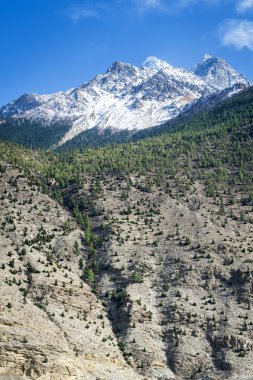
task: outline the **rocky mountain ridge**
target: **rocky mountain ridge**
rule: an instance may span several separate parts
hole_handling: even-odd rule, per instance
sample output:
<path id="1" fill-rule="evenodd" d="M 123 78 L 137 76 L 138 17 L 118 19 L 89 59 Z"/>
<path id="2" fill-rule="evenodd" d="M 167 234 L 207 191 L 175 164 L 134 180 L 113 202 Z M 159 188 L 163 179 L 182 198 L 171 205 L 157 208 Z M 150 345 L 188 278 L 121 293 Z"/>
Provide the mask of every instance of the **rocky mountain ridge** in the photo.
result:
<path id="1" fill-rule="evenodd" d="M 240 85 L 244 88 L 250 85 L 249 81 L 236 71 L 222 59 L 205 55 L 201 61 L 192 72 L 179 68 L 175 68 L 163 61 L 155 57 L 150 57 L 146 59 L 142 66 L 138 67 L 122 62 L 116 62 L 111 65 L 105 74 L 100 74 L 90 81 L 74 89 L 49 95 L 26 94 L 8 104 L 0 109 L 0 115 L 3 119 L 10 118 L 18 122 L 19 120 L 39 123 L 45 127 L 57 124 L 68 125 L 67 130 L 59 140 L 56 145 L 60 146 L 78 136 L 85 131 L 96 129 L 102 133 L 107 130 L 114 131 L 130 131 L 134 132 L 159 125 L 170 119 L 174 118 L 200 99 L 205 99 L 210 96 L 226 89 L 228 90 L 228 95 L 235 92 L 234 86 Z"/>

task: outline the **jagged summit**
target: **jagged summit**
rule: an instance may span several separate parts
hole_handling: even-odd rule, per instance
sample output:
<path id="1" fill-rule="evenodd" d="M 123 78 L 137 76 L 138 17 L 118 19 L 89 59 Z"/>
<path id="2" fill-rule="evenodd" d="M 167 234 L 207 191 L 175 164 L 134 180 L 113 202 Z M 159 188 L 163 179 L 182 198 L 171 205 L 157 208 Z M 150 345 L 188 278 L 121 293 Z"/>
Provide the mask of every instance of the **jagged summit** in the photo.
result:
<path id="1" fill-rule="evenodd" d="M 105 73 L 98 75 L 90 81 L 74 89 L 49 95 L 26 94 L 8 104 L 0 109 L 0 117 L 27 120 L 34 122 L 43 126 L 68 125 L 69 129 L 59 141 L 58 145 L 62 145 L 82 133 L 90 129 L 96 128 L 100 131 L 109 130 L 118 131 L 127 130 L 136 131 L 159 125 L 178 115 L 200 98 L 209 96 L 238 85 L 246 87 L 251 84 L 248 80 L 238 73 L 223 59 L 206 54 L 192 72 L 179 68 L 175 68 L 164 61 L 153 56 L 148 57 L 139 68 L 121 61 L 114 62 Z"/>
<path id="2" fill-rule="evenodd" d="M 8 113 L 9 118 L 10 117 L 14 115 L 21 114 L 29 109 L 31 109 L 39 105 L 38 99 L 37 99 L 39 95 L 35 94 L 30 94 L 26 93 L 22 95 L 19 98 L 12 102 L 7 106 L 2 108 L 1 110 L 3 115 L 5 115 L 5 113 Z"/>
<path id="3" fill-rule="evenodd" d="M 224 59 L 217 57 L 213 57 L 207 54 L 206 53 L 194 71 L 195 75 L 205 79 L 210 85 L 213 84 L 220 89 L 224 89 L 227 87 L 231 87 L 239 83 L 245 84 L 247 87 L 251 83 L 244 77 L 233 69 Z"/>
<path id="4" fill-rule="evenodd" d="M 123 73 L 131 71 L 136 68 L 130 64 L 122 61 L 116 61 L 108 68 L 107 73 L 115 72 L 120 73 L 124 72 Z"/>
<path id="5" fill-rule="evenodd" d="M 159 70 L 168 67 L 173 67 L 166 62 L 153 56 L 148 56 L 144 62 L 143 61 L 142 67 L 147 68 L 157 69 Z"/>
<path id="6" fill-rule="evenodd" d="M 204 62 L 214 57 L 210 56 L 212 55 L 206 54 L 205 54 L 202 58 L 201 62 Z"/>

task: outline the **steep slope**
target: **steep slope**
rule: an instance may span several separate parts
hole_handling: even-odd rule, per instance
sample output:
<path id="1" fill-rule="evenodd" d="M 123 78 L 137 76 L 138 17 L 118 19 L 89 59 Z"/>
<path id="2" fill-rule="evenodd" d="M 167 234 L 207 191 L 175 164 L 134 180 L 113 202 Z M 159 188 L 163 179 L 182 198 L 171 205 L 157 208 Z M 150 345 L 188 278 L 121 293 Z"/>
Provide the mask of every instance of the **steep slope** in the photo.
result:
<path id="1" fill-rule="evenodd" d="M 9 118 L 22 127 L 27 125 L 33 135 L 34 131 L 32 125 L 40 125 L 47 135 L 47 128 L 63 128 L 63 134 L 50 144 L 62 145 L 84 132 L 93 129 L 101 134 L 108 130 L 112 132 L 127 131 L 131 133 L 158 125 L 180 114 L 185 108 L 200 98 L 205 98 L 220 91 L 231 87 L 237 84 L 245 87 L 250 84 L 243 76 L 235 72 L 224 60 L 205 56 L 199 64 L 194 72 L 189 72 L 183 69 L 175 68 L 164 62 L 154 57 L 149 57 L 140 68 L 121 62 L 116 62 L 108 69 L 106 73 L 101 75 L 75 89 L 50 95 L 27 94 L 5 106 L 0 109 L 0 115 L 4 122 L 1 128 L 3 137 L 8 136 L 8 131 L 4 130 L 4 125 Z"/>
<path id="2" fill-rule="evenodd" d="M 253 114 L 253 87 L 251 86 L 245 89 L 244 85 L 239 84 L 230 88 L 206 97 L 202 97 L 183 109 L 181 114 L 165 123 L 161 125 L 136 132 L 132 131 L 117 132 L 113 134 L 109 131 L 105 131 L 102 135 L 97 128 L 80 134 L 62 146 L 62 150 L 67 150 L 75 148 L 81 148 L 85 146 L 97 146 L 108 145 L 114 143 L 121 143 L 130 141 L 134 142 L 148 137 L 157 136 L 167 132 L 172 132 L 176 130 L 182 130 L 200 127 L 204 129 L 208 129 L 215 125 L 229 125 L 236 126 L 243 122 L 247 125 L 252 122 Z"/>
<path id="3" fill-rule="evenodd" d="M 136 133 L 131 137 L 132 141 L 136 141 L 147 137 L 158 136 L 166 132 L 172 132 L 178 130 L 197 129 L 201 128 L 207 130 L 213 126 L 218 127 L 218 126 L 229 125 L 235 127 L 242 124 L 249 125 L 251 124 L 253 116 L 253 87 L 251 86 L 245 89 L 243 85 L 236 85 L 233 87 L 222 91 L 217 94 L 211 95 L 207 97 L 203 97 L 193 103 L 191 107 L 186 107 L 184 111 L 177 117 L 160 126 L 154 128 L 150 128 Z"/>
<path id="4" fill-rule="evenodd" d="M 71 216 L 54 201 L 40 191 L 36 185 L 32 184 L 33 180 L 28 181 L 23 173 L 6 166 L 1 156 L 0 191 L 2 195 L 0 203 L 0 222 L 1 226 L 0 243 L 1 248 L 0 255 L 1 266 L 0 271 L 0 296 L 1 300 L 0 315 L 0 377 L 4 379 L 35 379 L 52 380 L 75 379 L 86 380 L 101 378 L 110 380 L 115 379 L 141 379 L 142 377 L 129 368 L 123 357 L 112 329 L 105 309 L 87 284 L 81 278 L 82 268 L 81 263 L 85 266 L 85 247 L 83 241 L 83 233 Z"/>
<path id="5" fill-rule="evenodd" d="M 80 364 L 80 374 L 74 372 L 73 379 L 91 378 L 95 376 L 107 379 L 119 378 L 172 379 L 252 380 L 253 366 L 253 290 L 252 286 L 253 272 L 253 208 L 252 89 L 221 105 L 219 112 L 214 109 L 192 119 L 186 128 L 134 143 L 57 154 L 24 150 L 13 145 L 0 144 L 0 156 L 11 165 L 25 169 L 25 177 L 30 173 L 30 182 L 38 182 L 59 204 L 37 191 L 36 185 L 30 185 L 13 170 L 3 174 L 2 186 L 8 188 L 2 199 L 2 236 L 8 243 L 7 249 L 1 252 L 3 279 L 8 278 L 1 297 L 7 297 L 9 288 L 14 301 L 20 287 L 28 289 L 27 299 L 36 316 L 36 310 L 49 311 L 48 317 L 59 324 L 71 348 L 66 354 L 72 364 L 72 353 L 76 352 L 73 372 Z M 36 345 L 46 351 L 38 342 L 28 346 L 22 339 L 15 347 L 13 339 L 6 342 L 2 333 L 3 353 L 12 351 L 13 344 L 18 355 L 25 350 L 27 356 L 36 351 Z M 47 375 L 63 354 L 46 354 L 50 361 L 39 366 Z M 18 303 L 9 306 L 10 299 L 5 298 L 3 313 L 9 315 L 23 315 Z M 118 346 L 112 347 L 121 364 L 104 362 L 111 342 Z M 31 361 L 27 377 L 31 378 L 38 365 Z M 76 311 L 76 301 L 86 313 L 83 322 L 81 311 Z M 93 356 L 82 356 L 95 351 L 102 368 Z M 47 288 L 47 296 L 41 296 L 41 289 Z M 94 309 L 89 309 L 89 300 L 94 300 Z M 25 243 L 26 253 L 21 255 L 23 246 L 19 242 Z M 58 241 L 65 246 L 59 251 Z M 22 224 L 22 215 L 28 230 Z M 49 333 L 53 326 L 48 322 Z M 35 331 L 29 327 L 32 337 Z M 71 219 L 72 226 L 65 219 Z M 54 223 L 58 231 L 53 231 Z"/>
<path id="6" fill-rule="evenodd" d="M 129 182 L 124 183 L 103 181 L 105 191 L 103 205 L 108 215 L 108 220 L 114 231 L 110 247 L 101 260 L 107 264 L 107 271 L 101 271 L 100 287 L 101 296 L 106 298 L 111 293 L 116 299 L 126 292 L 127 300 L 120 300 L 116 310 L 111 306 L 114 324 L 117 334 L 122 337 L 125 346 L 124 350 L 132 365 L 137 367 L 141 366 L 146 373 L 151 373 L 153 377 L 166 376 L 166 367 L 184 379 L 194 378 L 231 379 L 252 378 L 252 322 L 251 300 L 252 256 L 251 248 L 253 231 L 251 222 L 243 224 L 228 218 L 228 214 L 240 212 L 238 206 L 225 206 L 226 211 L 222 217 L 218 205 L 206 196 L 202 185 L 196 182 L 189 192 L 178 200 L 173 181 L 169 181 L 170 195 L 154 187 L 148 193 L 138 190 L 135 185 L 129 186 Z M 129 187 L 127 200 L 122 200 L 122 193 Z M 138 180 L 131 176 L 132 183 Z"/>
<path id="7" fill-rule="evenodd" d="M 252 379 L 252 323 L 252 219 L 252 127 L 244 125 L 242 118 L 241 127 L 223 124 L 201 131 L 201 127 L 180 133 L 167 135 L 133 144 L 74 154 L 69 169 L 79 166 L 79 170 L 89 171 L 96 180 L 85 185 L 84 191 L 93 193 L 103 212 L 98 222 L 111 229 L 107 250 L 100 251 L 98 258 L 100 269 L 97 274 L 99 294 L 109 309 L 114 330 L 121 339 L 124 355 L 134 368 L 149 375 L 153 378 L 165 376 L 168 369 L 183 379 Z M 93 267 L 93 258 L 89 263 Z"/>

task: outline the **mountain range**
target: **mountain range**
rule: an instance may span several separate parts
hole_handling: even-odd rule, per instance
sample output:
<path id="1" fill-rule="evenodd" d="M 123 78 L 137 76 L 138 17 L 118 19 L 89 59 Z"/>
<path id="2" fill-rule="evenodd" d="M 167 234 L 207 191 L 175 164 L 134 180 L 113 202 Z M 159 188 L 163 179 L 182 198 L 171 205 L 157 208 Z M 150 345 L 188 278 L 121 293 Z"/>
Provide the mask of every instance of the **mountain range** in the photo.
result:
<path id="1" fill-rule="evenodd" d="M 140 67 L 136 67 L 130 64 L 122 62 L 114 62 L 104 74 L 97 75 L 94 79 L 77 87 L 64 92 L 59 92 L 49 95 L 25 94 L 4 106 L 0 110 L 1 125 L 0 130 L 0 137 L 13 140 L 13 134 L 16 141 L 20 142 L 18 137 L 25 133 L 30 145 L 34 145 L 34 133 L 39 141 L 41 135 L 50 134 L 47 143 L 47 147 L 59 147 L 71 142 L 80 140 L 84 141 L 88 139 L 87 134 L 96 140 L 97 136 L 108 134 L 114 136 L 120 133 L 134 134 L 145 129 L 159 126 L 192 108 L 197 104 L 208 104 L 210 98 L 215 103 L 234 94 L 250 85 L 249 81 L 235 70 L 223 59 L 211 56 L 206 54 L 191 72 L 181 68 L 176 68 L 155 57 L 148 57 Z M 35 134 L 41 129 L 39 137 Z M 18 127 L 18 133 L 13 126 Z M 217 95 L 224 93 L 222 97 Z"/>

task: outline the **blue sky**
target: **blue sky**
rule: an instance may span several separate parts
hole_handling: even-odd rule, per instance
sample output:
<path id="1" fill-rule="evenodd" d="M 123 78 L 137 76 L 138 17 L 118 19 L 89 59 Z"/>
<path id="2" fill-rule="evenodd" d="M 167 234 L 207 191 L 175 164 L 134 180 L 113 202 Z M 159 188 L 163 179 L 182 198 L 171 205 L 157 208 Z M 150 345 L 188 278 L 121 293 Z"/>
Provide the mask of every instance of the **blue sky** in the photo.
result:
<path id="1" fill-rule="evenodd" d="M 179 66 L 191 69 L 201 58 L 206 53 L 224 58 L 235 68 L 253 81 L 253 0 L 76 0 L 0 0 L 0 42 L 1 60 L 0 81 L 1 85 L 0 106 L 26 92 L 47 93 L 69 89 L 78 85 L 105 71 L 112 62 L 120 60 L 139 66 L 149 56 L 154 55 L 175 66 Z"/>

